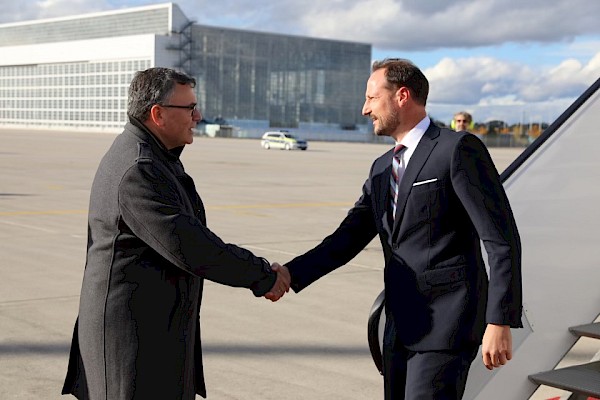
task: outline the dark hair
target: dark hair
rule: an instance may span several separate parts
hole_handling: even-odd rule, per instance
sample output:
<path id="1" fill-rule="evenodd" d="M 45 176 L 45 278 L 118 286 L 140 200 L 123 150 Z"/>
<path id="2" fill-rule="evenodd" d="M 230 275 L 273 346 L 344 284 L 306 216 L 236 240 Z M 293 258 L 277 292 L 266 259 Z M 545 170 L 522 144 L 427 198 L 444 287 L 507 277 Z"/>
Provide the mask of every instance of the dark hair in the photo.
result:
<path id="1" fill-rule="evenodd" d="M 141 121 L 145 121 L 149 116 L 150 110 L 154 104 L 164 104 L 171 95 L 174 89 L 176 84 L 190 85 L 193 88 L 196 84 L 195 79 L 184 73 L 176 71 L 169 68 L 156 67 L 136 72 L 129 87 L 128 95 L 128 115 Z"/>
<path id="2" fill-rule="evenodd" d="M 414 65 L 410 60 L 395 58 L 387 58 L 381 61 L 375 61 L 372 66 L 372 72 L 381 69 L 385 69 L 385 76 L 388 82 L 392 87 L 399 88 L 403 86 L 408 88 L 416 102 L 421 105 L 425 106 L 427 100 L 429 88 L 429 84 L 427 79 L 419 68 Z"/>

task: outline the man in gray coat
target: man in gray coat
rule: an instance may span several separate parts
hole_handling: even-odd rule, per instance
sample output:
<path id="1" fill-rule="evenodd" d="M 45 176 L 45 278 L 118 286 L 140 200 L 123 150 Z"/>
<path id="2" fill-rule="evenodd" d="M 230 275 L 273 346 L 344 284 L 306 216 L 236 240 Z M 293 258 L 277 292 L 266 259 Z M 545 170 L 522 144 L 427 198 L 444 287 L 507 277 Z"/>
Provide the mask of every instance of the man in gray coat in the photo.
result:
<path id="1" fill-rule="evenodd" d="M 88 222 L 87 260 L 83 280 L 78 318 L 75 324 L 68 370 L 62 393 L 72 394 L 79 399 L 194 399 L 196 394 L 206 397 L 200 346 L 199 313 L 204 278 L 231 286 L 250 288 L 256 297 L 268 292 L 285 293 L 289 288 L 289 279 L 273 271 L 267 261 L 238 246 L 225 243 L 207 228 L 204 208 L 191 177 L 186 174 L 179 157 L 184 146 L 193 142 L 193 129 L 201 118 L 194 93 L 195 79 L 167 68 L 152 68 L 136 74 L 129 88 L 128 122 L 100 163 L 92 186 Z"/>

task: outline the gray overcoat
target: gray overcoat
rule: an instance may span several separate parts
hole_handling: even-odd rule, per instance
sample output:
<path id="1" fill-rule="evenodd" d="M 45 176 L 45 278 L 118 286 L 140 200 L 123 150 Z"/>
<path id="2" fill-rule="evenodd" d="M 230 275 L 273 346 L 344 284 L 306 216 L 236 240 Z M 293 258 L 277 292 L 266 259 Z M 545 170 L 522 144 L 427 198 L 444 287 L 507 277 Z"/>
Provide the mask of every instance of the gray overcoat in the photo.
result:
<path id="1" fill-rule="evenodd" d="M 75 325 L 68 370 L 62 393 L 75 395 L 78 399 L 128 400 L 133 399 L 194 399 L 196 393 L 206 398 L 201 355 L 199 313 L 204 278 L 230 286 L 250 288 L 257 297 L 270 290 L 277 277 L 267 261 L 238 246 L 225 243 L 206 227 L 205 210 L 191 178 L 185 173 L 179 155 L 184 147 L 169 151 L 139 122 L 131 119 L 101 161 L 92 186 L 89 206 L 87 258 L 80 299 L 79 314 Z"/>

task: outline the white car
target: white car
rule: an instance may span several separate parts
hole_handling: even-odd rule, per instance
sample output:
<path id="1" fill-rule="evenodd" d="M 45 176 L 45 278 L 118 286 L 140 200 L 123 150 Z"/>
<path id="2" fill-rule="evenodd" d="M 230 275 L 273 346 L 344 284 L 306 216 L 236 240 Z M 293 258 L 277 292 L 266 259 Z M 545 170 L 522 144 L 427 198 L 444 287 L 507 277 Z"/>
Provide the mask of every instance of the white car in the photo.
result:
<path id="1" fill-rule="evenodd" d="M 270 132 L 266 132 L 262 137 L 261 142 L 261 146 L 265 149 L 277 148 L 281 149 L 290 150 L 295 149 L 306 150 L 308 146 L 306 140 L 303 140 L 285 131 L 272 131 Z"/>

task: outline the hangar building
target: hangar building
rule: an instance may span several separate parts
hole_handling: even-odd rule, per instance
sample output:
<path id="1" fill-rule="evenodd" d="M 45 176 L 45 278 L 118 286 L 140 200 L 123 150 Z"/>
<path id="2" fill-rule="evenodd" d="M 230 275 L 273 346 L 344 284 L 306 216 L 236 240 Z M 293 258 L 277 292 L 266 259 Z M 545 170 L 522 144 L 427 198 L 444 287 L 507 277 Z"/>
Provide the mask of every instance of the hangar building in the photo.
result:
<path id="1" fill-rule="evenodd" d="M 155 5 L 58 18 L 0 24 L 0 127 L 98 130 L 119 131 L 126 120 L 127 88 L 134 72 L 154 66 L 170 67 L 185 71 L 196 78 L 199 105 L 206 119 L 261 123 L 269 127 L 294 128 L 302 124 L 332 126 L 346 128 L 367 123 L 360 113 L 364 97 L 364 85 L 368 77 L 371 59 L 371 45 L 367 44 L 198 25 L 187 17 L 175 3 Z"/>

